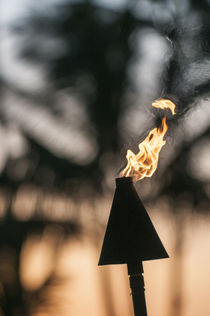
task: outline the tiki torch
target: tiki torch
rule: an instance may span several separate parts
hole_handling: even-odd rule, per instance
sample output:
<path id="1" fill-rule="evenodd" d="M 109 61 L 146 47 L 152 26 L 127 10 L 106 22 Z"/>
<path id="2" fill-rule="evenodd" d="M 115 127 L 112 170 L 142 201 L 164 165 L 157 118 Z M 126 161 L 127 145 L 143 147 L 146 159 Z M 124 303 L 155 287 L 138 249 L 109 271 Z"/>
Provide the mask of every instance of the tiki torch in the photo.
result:
<path id="1" fill-rule="evenodd" d="M 151 177 L 157 168 L 160 149 L 164 146 L 166 141 L 163 139 L 167 131 L 168 127 L 166 123 L 166 117 L 164 117 L 161 126 L 152 130 L 143 142 L 139 144 L 139 151 L 136 155 L 129 149 L 126 157 L 128 162 L 126 167 L 121 174 L 121 178 L 116 178 L 116 188 L 109 218 L 98 265 L 127 264 L 127 267 L 132 295 L 135 316 L 147 316 L 142 262 L 148 260 L 161 259 L 169 257 L 154 227 L 146 210 L 133 185 L 133 181 L 137 181 L 145 177 Z M 169 100 L 162 99 L 156 101 L 152 104 L 154 107 L 163 109 L 170 108 L 174 116 L 175 112 L 175 105 Z"/>
<path id="2" fill-rule="evenodd" d="M 128 272 L 132 294 L 135 316 L 147 316 L 144 288 L 143 269 L 142 261 L 148 260 L 168 258 L 168 255 L 162 244 L 145 208 L 144 207 L 134 187 L 131 177 L 116 178 L 116 189 L 105 235 L 101 253 L 99 261 L 99 265 L 127 264 Z"/>

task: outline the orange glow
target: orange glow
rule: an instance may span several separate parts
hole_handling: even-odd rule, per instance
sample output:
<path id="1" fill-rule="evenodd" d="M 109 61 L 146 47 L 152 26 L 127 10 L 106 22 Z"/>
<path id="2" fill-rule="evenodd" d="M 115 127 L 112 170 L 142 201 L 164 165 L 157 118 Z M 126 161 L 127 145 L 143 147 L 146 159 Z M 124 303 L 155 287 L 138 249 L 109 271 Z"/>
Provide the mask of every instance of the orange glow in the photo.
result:
<path id="1" fill-rule="evenodd" d="M 161 100 L 157 100 L 152 103 L 152 106 L 156 108 L 165 109 L 169 108 L 174 116 L 176 113 L 175 114 L 175 109 L 176 105 L 171 101 L 167 99 L 159 99 Z"/>
<path id="2" fill-rule="evenodd" d="M 126 156 L 127 160 L 127 165 L 120 175 L 122 177 L 132 177 L 135 182 L 144 178 L 145 177 L 151 177 L 157 168 L 158 164 L 159 155 L 160 151 L 167 141 L 163 140 L 168 128 L 166 121 L 166 115 L 162 121 L 161 126 L 150 131 L 148 135 L 143 142 L 139 144 L 139 151 L 136 155 L 129 149 Z M 163 100 L 158 100 L 152 103 L 152 106 L 163 109 L 170 108 L 173 114 L 175 114 L 175 104 L 168 100 Z"/>

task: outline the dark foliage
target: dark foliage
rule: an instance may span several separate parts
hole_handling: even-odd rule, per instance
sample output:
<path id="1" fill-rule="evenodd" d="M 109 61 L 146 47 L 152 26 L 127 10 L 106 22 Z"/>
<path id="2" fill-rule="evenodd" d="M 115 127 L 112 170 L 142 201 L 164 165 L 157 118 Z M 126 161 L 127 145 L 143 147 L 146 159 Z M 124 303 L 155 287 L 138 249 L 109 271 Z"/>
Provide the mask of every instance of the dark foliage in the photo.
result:
<path id="1" fill-rule="evenodd" d="M 128 91 L 135 94 L 135 89 L 129 79 L 128 70 L 130 63 L 136 56 L 136 35 L 138 31 L 150 28 L 161 34 L 165 41 L 170 41 L 171 49 L 171 55 L 162 70 L 162 76 L 160 82 L 158 97 L 171 97 L 178 105 L 178 113 L 175 119 L 171 120 L 170 125 L 175 131 L 178 126 L 179 122 L 200 97 L 205 97 L 209 96 L 210 72 L 205 63 L 209 59 L 210 45 L 209 35 L 210 29 L 210 6 L 208 0 L 196 1 L 191 0 L 182 13 L 175 5 L 175 13 L 167 19 L 161 19 L 161 14 L 157 15 L 157 20 L 151 15 L 142 14 L 138 16 L 136 8 L 139 1 L 134 1 L 123 8 L 114 11 L 97 6 L 90 1 L 86 1 L 74 4 L 70 1 L 63 5 L 58 5 L 52 12 L 32 11 L 22 24 L 15 28 L 15 31 L 22 35 L 24 39 L 20 48 L 20 55 L 28 61 L 41 66 L 46 70 L 49 82 L 53 85 L 53 91 L 69 89 L 81 97 L 84 103 L 90 122 L 91 127 L 95 132 L 96 141 L 98 145 L 98 152 L 93 160 L 82 166 L 75 162 L 58 157 L 36 139 L 32 138 L 24 129 L 22 132 L 30 146 L 30 150 L 24 158 L 28 163 L 27 173 L 21 178 L 15 177 L 15 170 L 19 165 L 19 159 L 9 159 L 0 177 L 1 185 L 7 188 L 11 193 L 11 202 L 19 186 L 24 183 L 33 184 L 38 187 L 51 189 L 56 188 L 67 193 L 77 191 L 75 183 L 79 186 L 84 181 L 87 186 L 92 185 L 96 191 L 102 192 L 102 185 L 106 171 L 101 166 L 101 159 L 106 154 L 112 154 L 112 157 L 117 157 L 122 147 L 123 141 L 119 123 L 122 116 L 130 105 L 126 101 L 125 95 Z M 5 254 L 12 249 L 12 256 L 14 263 L 16 276 L 12 285 L 12 289 L 3 284 L 5 296 L 1 298 L 4 315 L 27 315 L 28 311 L 23 298 L 26 294 L 21 287 L 18 272 L 21 248 L 28 235 L 35 230 L 41 230 L 40 234 L 49 223 L 45 218 L 41 221 L 37 219 L 23 222 L 14 219 L 8 206 L 8 216 L 1 222 L 0 247 Z M 170 163 L 161 182 L 161 189 L 159 195 L 171 196 L 174 202 L 180 197 L 186 196 L 197 207 L 202 200 L 208 203 L 209 199 L 205 189 L 206 182 L 197 179 L 190 174 L 187 167 L 192 147 L 200 138 L 205 137 L 209 138 L 209 129 L 192 142 L 181 141 L 179 150 Z M 57 116 L 61 115 L 59 109 L 55 109 L 50 94 L 44 101 L 47 110 Z M 37 301 L 41 300 L 41 291 L 57 280 L 52 275 L 41 290 L 33 294 Z M 41 96 L 28 95 L 17 89 L 15 93 L 37 102 L 43 103 Z M 73 221 L 67 224 L 72 230 L 66 231 L 66 225 L 61 225 L 66 232 L 66 236 L 73 235 L 78 231 Z M 162 9 L 170 11 L 166 1 L 157 1 L 156 7 L 160 14 Z M 6 121 L 2 114 L 1 120 L 5 125 Z M 154 4 L 148 1 L 152 9 Z M 54 46 L 50 49 L 52 41 Z"/>

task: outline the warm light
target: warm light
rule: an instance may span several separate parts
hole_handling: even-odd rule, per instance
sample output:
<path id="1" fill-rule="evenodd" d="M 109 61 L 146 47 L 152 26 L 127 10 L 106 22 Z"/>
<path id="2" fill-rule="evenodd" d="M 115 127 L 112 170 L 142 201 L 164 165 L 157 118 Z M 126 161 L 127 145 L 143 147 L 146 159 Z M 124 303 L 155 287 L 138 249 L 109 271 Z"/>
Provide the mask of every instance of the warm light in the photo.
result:
<path id="1" fill-rule="evenodd" d="M 167 99 L 159 99 L 161 100 L 157 100 L 152 103 L 152 106 L 156 108 L 166 109 L 169 108 L 174 116 L 176 113 L 175 114 L 175 109 L 176 105 L 171 101 Z"/>
<path id="2" fill-rule="evenodd" d="M 163 140 L 168 128 L 166 121 L 166 117 L 164 117 L 162 121 L 161 126 L 150 131 L 148 135 L 144 141 L 139 144 L 139 151 L 136 155 L 129 149 L 126 156 L 128 162 L 126 168 L 121 172 L 120 177 L 132 177 L 135 182 L 145 177 L 151 177 L 157 168 L 159 156 L 160 151 L 167 141 Z M 152 106 L 163 109 L 170 108 L 173 114 L 175 114 L 175 104 L 168 100 L 163 100 L 158 100 L 152 103 Z"/>

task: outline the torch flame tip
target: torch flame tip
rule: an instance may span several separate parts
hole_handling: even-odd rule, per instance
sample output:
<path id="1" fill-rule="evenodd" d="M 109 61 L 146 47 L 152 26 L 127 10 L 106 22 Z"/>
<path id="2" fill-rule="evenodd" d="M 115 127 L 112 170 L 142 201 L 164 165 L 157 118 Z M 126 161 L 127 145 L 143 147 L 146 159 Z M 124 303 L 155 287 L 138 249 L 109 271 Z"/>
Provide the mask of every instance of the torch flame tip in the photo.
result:
<path id="1" fill-rule="evenodd" d="M 171 101 L 168 99 L 157 99 L 159 100 L 155 100 L 152 104 L 153 107 L 163 109 L 170 109 L 172 113 L 172 115 L 176 115 L 175 109 L 176 105 Z"/>
<path id="2" fill-rule="evenodd" d="M 168 126 L 166 122 L 166 116 L 164 116 L 162 120 L 161 126 L 150 131 L 148 135 L 143 142 L 138 145 L 139 149 L 139 153 L 135 154 L 128 148 L 126 156 L 127 160 L 127 165 L 124 170 L 120 173 L 120 177 L 125 177 L 127 178 L 132 177 L 134 182 L 142 179 L 145 177 L 151 177 L 157 169 L 158 164 L 159 154 L 162 148 L 167 141 L 163 139 L 168 129 Z M 161 99 L 153 102 L 152 107 L 164 109 L 169 108 L 174 116 L 175 114 L 175 105 L 172 101 L 165 99 Z"/>

